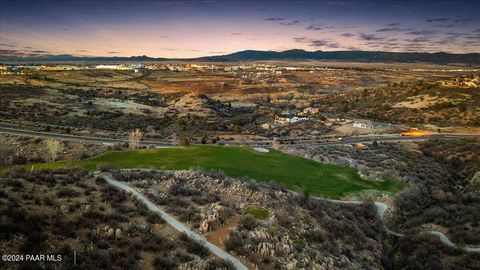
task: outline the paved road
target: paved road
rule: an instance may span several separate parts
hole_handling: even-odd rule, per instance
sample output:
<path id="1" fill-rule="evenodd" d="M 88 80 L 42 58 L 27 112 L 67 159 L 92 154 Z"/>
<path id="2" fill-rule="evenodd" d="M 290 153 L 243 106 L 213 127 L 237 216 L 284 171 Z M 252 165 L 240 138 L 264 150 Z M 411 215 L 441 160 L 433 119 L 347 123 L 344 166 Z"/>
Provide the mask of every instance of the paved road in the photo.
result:
<path id="1" fill-rule="evenodd" d="M 110 144 L 123 143 L 127 142 L 127 140 L 107 138 L 103 137 L 87 136 L 74 135 L 48 132 L 35 131 L 17 128 L 18 127 L 9 127 L 0 125 L 0 133 L 10 134 L 14 135 L 27 136 L 41 138 L 47 138 L 65 141 L 78 141 L 87 143 L 106 144 Z M 140 144 L 145 145 L 152 145 L 158 147 L 169 147 L 173 145 L 169 142 L 149 141 L 141 141 Z"/>
<path id="2" fill-rule="evenodd" d="M 446 139 L 476 137 L 480 137 L 480 134 L 475 134 L 461 133 L 457 134 L 453 133 L 447 133 L 443 134 L 434 134 L 422 136 L 402 136 L 398 134 L 371 135 L 345 138 L 341 140 L 332 141 L 332 139 L 329 141 L 323 141 L 318 139 L 312 140 L 303 140 L 296 142 L 294 140 L 294 145 L 307 146 L 318 146 L 341 145 L 345 145 L 359 143 L 372 143 L 373 141 L 382 142 L 390 142 L 413 141 L 421 141 L 431 139 Z M 288 144 L 289 140 L 285 140 L 285 144 L 289 145 Z"/>
<path id="3" fill-rule="evenodd" d="M 143 195 L 126 184 L 118 181 L 104 174 L 96 173 L 94 174 L 100 175 L 110 184 L 125 191 L 129 193 L 134 197 L 139 200 L 146 205 L 149 210 L 154 212 L 158 214 L 168 224 L 174 228 L 178 231 L 186 234 L 190 238 L 196 241 L 201 244 L 211 252 L 220 258 L 232 263 L 236 270 L 249 270 L 246 266 L 237 259 L 218 247 L 211 243 L 207 241 L 205 237 L 199 234 L 192 230 L 186 225 L 182 223 L 150 201 Z"/>
<path id="4" fill-rule="evenodd" d="M 358 143 L 372 143 L 373 141 L 384 142 L 415 141 L 420 141 L 435 138 L 443 139 L 480 136 L 480 134 L 434 134 L 426 136 L 402 136 L 394 134 L 392 135 L 374 135 L 354 137 L 345 138 L 344 140 L 332 141 L 325 141 L 323 142 L 317 139 L 312 141 L 305 140 L 300 143 L 295 143 L 295 145 L 304 146 L 319 146 L 344 145 Z M 49 138 L 68 141 L 79 141 L 88 143 L 111 144 L 128 142 L 127 140 L 107 138 L 103 137 L 87 136 L 74 135 L 46 132 L 34 131 L 23 129 L 13 126 L 8 126 L 0 124 L 0 133 L 3 133 L 15 135 L 36 137 L 41 138 Z M 253 146 L 270 147 L 274 140 L 264 140 L 262 141 L 227 141 L 223 144 L 230 145 L 236 145 L 241 144 Z M 163 147 L 169 147 L 174 146 L 172 143 L 159 141 L 141 141 L 140 144 L 148 146 Z"/>

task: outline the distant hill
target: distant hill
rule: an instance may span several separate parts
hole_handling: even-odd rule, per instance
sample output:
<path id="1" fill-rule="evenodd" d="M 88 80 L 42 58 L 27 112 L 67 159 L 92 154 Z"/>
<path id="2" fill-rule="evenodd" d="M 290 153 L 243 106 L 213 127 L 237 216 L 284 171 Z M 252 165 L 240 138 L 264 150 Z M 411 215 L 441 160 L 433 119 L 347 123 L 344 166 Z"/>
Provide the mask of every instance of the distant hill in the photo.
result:
<path id="1" fill-rule="evenodd" d="M 480 65 L 480 53 L 456 54 L 440 52 L 434 53 L 407 53 L 393 52 L 371 51 L 307 51 L 299 49 L 293 49 L 279 52 L 275 51 L 267 51 L 247 50 L 225 55 L 183 59 L 175 58 L 155 58 L 146 56 L 118 57 L 80 57 L 69 55 L 53 55 L 33 57 L 4 57 L 0 56 L 0 62 L 53 62 L 57 61 L 68 62 L 84 61 L 85 62 L 108 62 L 131 61 L 196 61 L 219 62 L 251 61 L 272 60 L 317 60 L 340 61 L 363 62 L 375 62 L 408 63 L 421 62 L 439 64 L 450 64 L 454 63 Z"/>
<path id="2" fill-rule="evenodd" d="M 401 62 L 406 63 L 419 62 L 423 62 L 439 64 L 457 63 L 468 64 L 480 64 L 480 53 L 458 54 L 454 54 L 441 52 L 435 53 L 404 53 L 392 52 L 370 51 L 308 51 L 296 49 L 278 52 L 274 51 L 262 51 L 250 50 L 242 51 L 226 55 L 218 56 L 204 57 L 199 59 L 210 61 L 245 61 L 268 60 L 319 60 L 342 61 L 377 62 Z"/>

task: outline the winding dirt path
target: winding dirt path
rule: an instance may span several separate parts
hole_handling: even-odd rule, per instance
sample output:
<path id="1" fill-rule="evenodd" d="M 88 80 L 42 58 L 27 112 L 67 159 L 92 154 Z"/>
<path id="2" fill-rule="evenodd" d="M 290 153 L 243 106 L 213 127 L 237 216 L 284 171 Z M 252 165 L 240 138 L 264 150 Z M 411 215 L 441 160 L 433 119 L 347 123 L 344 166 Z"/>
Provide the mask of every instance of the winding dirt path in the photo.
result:
<path id="1" fill-rule="evenodd" d="M 166 212 L 143 195 L 128 185 L 113 178 L 105 174 L 102 174 L 98 172 L 94 173 L 104 178 L 108 184 L 110 184 L 130 194 L 141 202 L 146 205 L 149 210 L 154 212 L 158 214 L 168 224 L 178 231 L 186 234 L 190 238 L 196 241 L 202 245 L 206 248 L 211 252 L 220 258 L 225 260 L 231 262 L 235 269 L 240 270 L 249 270 L 246 266 L 236 258 L 212 243 L 206 240 L 204 236 L 194 231 L 171 215 Z"/>

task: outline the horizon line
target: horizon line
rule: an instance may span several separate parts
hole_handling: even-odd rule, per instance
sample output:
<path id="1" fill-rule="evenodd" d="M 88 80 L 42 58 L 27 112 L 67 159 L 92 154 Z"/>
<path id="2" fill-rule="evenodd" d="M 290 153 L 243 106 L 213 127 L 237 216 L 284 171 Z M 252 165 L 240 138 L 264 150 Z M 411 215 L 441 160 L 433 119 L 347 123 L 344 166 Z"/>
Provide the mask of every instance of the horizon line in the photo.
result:
<path id="1" fill-rule="evenodd" d="M 451 52 L 440 51 L 430 52 L 420 51 L 410 52 L 404 51 L 400 52 L 396 51 L 368 50 L 338 50 L 334 51 L 312 50 L 299 49 L 277 50 L 265 50 L 245 49 L 247 50 L 242 50 L 225 54 L 207 55 L 195 57 L 165 57 L 161 56 L 157 57 L 145 55 L 131 55 L 127 56 L 121 55 L 112 56 L 102 55 L 86 55 L 64 54 L 48 54 L 32 56 L 4 56 L 0 55 L 0 59 L 32 59 L 38 58 L 38 59 L 50 57 L 66 56 L 78 58 L 132 58 L 141 57 L 154 59 L 177 60 L 190 60 L 213 57 L 217 57 L 226 56 L 238 53 L 251 51 L 260 52 L 268 52 L 279 53 L 293 51 L 300 51 L 308 53 L 322 52 L 324 53 L 347 52 L 360 52 L 381 53 L 404 54 L 442 54 L 459 55 L 480 54 L 480 52 L 455 53 Z"/>

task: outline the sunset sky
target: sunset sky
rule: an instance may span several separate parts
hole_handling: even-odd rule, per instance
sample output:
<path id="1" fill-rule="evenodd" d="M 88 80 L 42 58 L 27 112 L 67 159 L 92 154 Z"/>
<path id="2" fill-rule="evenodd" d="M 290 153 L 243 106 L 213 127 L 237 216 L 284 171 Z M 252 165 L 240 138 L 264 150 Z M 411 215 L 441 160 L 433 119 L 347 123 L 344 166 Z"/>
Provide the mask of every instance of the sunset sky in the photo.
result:
<path id="1" fill-rule="evenodd" d="M 480 1 L 276 1 L 91 1 L 18 1 L 0 0 L 0 56 L 32 56 L 48 54 L 69 54 L 81 56 L 120 56 L 147 55 L 153 57 L 192 57 L 225 54 L 248 49 L 277 51 L 297 48 L 309 50 L 363 50 L 413 52 L 434 52 L 441 51 L 457 53 L 480 52 Z"/>

